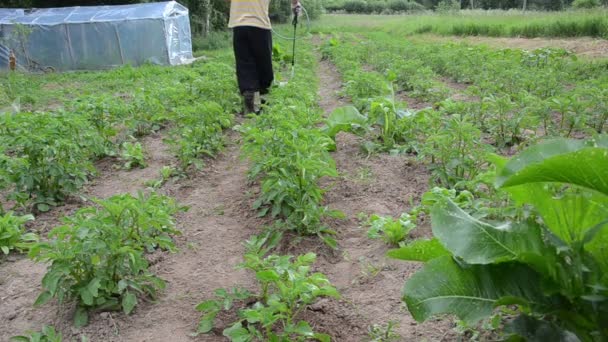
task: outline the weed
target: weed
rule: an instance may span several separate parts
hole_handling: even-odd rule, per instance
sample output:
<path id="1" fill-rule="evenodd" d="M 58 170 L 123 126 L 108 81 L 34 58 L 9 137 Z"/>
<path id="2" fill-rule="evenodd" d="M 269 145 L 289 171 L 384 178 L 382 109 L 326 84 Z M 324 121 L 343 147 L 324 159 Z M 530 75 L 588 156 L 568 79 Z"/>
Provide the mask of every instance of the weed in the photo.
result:
<path id="1" fill-rule="evenodd" d="M 147 164 L 145 160 L 145 155 L 143 146 L 138 142 L 134 143 L 128 142 L 124 142 L 122 145 L 121 159 L 124 161 L 123 167 L 129 170 L 136 167 L 143 168 L 147 167 Z"/>

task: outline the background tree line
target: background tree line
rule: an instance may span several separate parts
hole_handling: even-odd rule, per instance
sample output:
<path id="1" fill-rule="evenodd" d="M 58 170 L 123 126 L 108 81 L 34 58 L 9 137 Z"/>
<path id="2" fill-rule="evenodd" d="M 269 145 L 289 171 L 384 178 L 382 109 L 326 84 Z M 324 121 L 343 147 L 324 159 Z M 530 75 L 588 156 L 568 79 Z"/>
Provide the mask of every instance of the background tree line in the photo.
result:
<path id="1" fill-rule="evenodd" d="M 176 0 L 182 4 L 189 8 L 193 33 L 205 35 L 213 30 L 225 28 L 227 25 L 229 13 L 229 3 L 224 0 Z M 154 2 L 156 0 L 0 0 L 0 7 L 33 8 L 41 8 L 75 6 L 106 5 L 134 4 L 137 3 Z M 281 22 L 285 22 L 290 17 L 291 11 L 291 0 L 271 0 L 271 16 L 274 21 Z M 322 11 L 322 7 L 321 0 L 303 0 L 304 5 L 312 19 L 318 17 Z"/>
<path id="2" fill-rule="evenodd" d="M 502 9 L 523 8 L 545 10 L 560 10 L 570 7 L 573 2 L 583 2 L 591 5 L 608 4 L 608 0 L 301 0 L 312 20 L 317 17 L 325 10 L 330 11 L 343 11 L 351 13 L 392 13 L 451 8 L 456 9 L 465 9 L 469 8 L 482 9 Z M 206 36 L 210 31 L 226 28 L 229 14 L 229 3 L 224 0 L 177 0 L 190 9 L 192 29 L 194 34 Z M 73 6 L 130 4 L 147 2 L 151 2 L 155 0 L 0 0 L 0 7 L 39 8 Z M 271 0 L 271 18 L 278 22 L 285 22 L 290 17 L 291 9 L 291 0 Z"/>

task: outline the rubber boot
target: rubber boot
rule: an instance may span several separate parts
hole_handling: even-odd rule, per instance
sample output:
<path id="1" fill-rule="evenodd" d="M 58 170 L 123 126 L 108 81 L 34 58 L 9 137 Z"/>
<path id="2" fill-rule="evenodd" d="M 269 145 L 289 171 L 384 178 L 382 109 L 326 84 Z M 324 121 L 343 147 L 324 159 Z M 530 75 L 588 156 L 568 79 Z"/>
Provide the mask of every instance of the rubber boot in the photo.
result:
<path id="1" fill-rule="evenodd" d="M 244 112 L 243 112 L 245 115 L 253 113 L 255 113 L 255 92 L 251 91 L 245 91 L 243 94 Z"/>

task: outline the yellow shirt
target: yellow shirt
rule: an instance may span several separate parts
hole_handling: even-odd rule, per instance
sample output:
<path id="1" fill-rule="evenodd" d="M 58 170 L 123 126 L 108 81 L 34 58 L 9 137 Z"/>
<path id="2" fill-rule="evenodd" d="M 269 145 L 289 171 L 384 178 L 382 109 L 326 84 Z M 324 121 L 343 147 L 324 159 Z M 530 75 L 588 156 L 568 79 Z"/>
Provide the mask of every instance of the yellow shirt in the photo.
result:
<path id="1" fill-rule="evenodd" d="M 252 26 L 271 30 L 271 25 L 269 17 L 269 8 L 270 0 L 231 0 L 230 13 L 230 18 L 228 26 L 230 28 L 241 26 Z"/>

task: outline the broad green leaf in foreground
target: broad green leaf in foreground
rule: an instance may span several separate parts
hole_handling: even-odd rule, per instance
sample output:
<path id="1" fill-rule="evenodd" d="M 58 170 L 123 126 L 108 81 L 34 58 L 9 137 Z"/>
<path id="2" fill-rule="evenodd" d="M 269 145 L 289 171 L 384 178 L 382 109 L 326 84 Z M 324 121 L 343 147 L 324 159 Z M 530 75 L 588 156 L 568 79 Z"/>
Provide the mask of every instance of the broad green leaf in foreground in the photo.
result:
<path id="1" fill-rule="evenodd" d="M 435 238 L 428 240 L 416 240 L 398 249 L 393 249 L 388 251 L 387 256 L 391 258 L 409 261 L 418 261 L 425 262 L 442 256 L 451 255 L 440 242 Z"/>
<path id="2" fill-rule="evenodd" d="M 429 262 L 406 282 L 403 292 L 404 299 L 410 312 L 417 321 L 421 322 L 436 314 L 453 314 L 465 321 L 472 324 L 491 314 L 494 308 L 499 305 L 520 304 L 533 306 L 540 305 L 546 300 L 540 286 L 540 280 L 536 272 L 524 265 L 512 263 L 505 263 L 497 265 L 476 265 L 461 267 L 451 257 L 445 256 L 433 260 Z"/>
<path id="3" fill-rule="evenodd" d="M 479 221 L 465 212 L 449 199 L 446 205 L 436 205 L 431 212 L 433 233 L 442 244 L 454 255 L 471 264 L 488 264 L 514 260 L 525 261 L 532 259 L 537 260 L 534 256 L 543 256 L 545 248 L 540 233 L 540 228 L 536 225 L 525 223 L 513 223 L 496 226 Z"/>
<path id="4" fill-rule="evenodd" d="M 576 185 L 598 191 L 608 196 L 608 139 L 602 137 L 593 141 L 594 145 L 590 146 L 591 142 L 587 143 L 579 140 L 557 139 L 546 141 L 529 148 L 510 160 L 501 171 L 496 180 L 496 185 L 500 187 L 509 187 L 528 183 L 543 182 L 556 182 Z"/>
<path id="5" fill-rule="evenodd" d="M 587 231 L 608 219 L 608 136 L 604 135 L 587 142 L 578 140 L 556 139 L 541 143 L 526 150 L 509 161 L 499 174 L 496 184 L 505 188 L 515 200 L 522 204 L 531 204 L 538 211 L 547 227 L 558 237 L 568 244 L 584 241 Z M 585 246 L 607 270 L 608 262 L 608 227 L 600 227 Z M 563 183 L 582 187 L 575 189 L 570 189 L 558 196 L 544 185 L 545 182 Z"/>
<path id="6" fill-rule="evenodd" d="M 336 109 L 330 114 L 326 121 L 327 126 L 322 129 L 327 135 L 333 139 L 337 133 L 343 131 L 347 133 L 362 127 L 366 124 L 367 118 L 361 114 L 354 106 L 344 106 Z"/>

